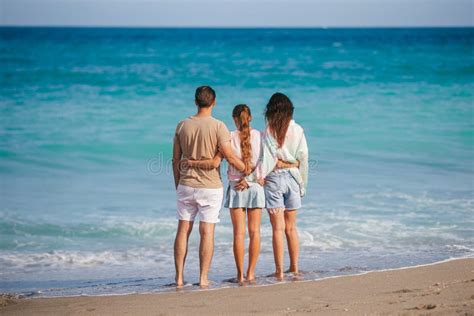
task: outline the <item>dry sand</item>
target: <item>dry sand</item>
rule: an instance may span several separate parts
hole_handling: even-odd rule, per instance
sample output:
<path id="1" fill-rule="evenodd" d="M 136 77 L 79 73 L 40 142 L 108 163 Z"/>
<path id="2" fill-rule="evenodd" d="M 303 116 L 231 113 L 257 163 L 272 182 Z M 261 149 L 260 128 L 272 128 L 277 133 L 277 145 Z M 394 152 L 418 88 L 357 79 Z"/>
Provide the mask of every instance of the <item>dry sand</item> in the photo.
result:
<path id="1" fill-rule="evenodd" d="M 267 286 L 234 288 L 204 291 L 116 296 L 56 298 L 44 299 L 13 299 L 5 297 L 0 302 L 0 314 L 5 315 L 232 315 L 241 314 L 288 315 L 310 314 L 329 315 L 474 315 L 474 258 L 448 261 L 432 265 L 387 271 L 373 272 L 361 275 L 339 277 L 317 281 L 299 282 Z"/>

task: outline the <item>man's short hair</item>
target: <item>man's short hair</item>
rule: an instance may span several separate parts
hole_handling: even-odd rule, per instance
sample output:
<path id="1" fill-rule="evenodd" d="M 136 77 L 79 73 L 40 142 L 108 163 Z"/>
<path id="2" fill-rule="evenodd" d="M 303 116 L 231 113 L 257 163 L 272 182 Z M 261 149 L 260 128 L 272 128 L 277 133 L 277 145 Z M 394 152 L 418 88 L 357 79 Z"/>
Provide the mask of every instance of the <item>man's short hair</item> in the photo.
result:
<path id="1" fill-rule="evenodd" d="M 196 89 L 195 96 L 195 101 L 198 107 L 203 108 L 209 107 L 214 103 L 216 96 L 215 91 L 209 86 L 201 86 Z"/>

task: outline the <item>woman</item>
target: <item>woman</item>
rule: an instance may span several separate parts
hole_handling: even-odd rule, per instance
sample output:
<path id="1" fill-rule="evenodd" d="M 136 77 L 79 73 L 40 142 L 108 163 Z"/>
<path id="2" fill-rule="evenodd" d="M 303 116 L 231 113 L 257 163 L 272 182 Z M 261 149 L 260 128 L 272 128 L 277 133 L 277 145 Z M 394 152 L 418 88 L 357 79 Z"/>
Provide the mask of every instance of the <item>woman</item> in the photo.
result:
<path id="1" fill-rule="evenodd" d="M 260 235 L 261 213 L 263 207 L 265 207 L 265 195 L 264 190 L 261 184 L 254 182 L 250 182 L 246 190 L 237 190 L 235 186 L 245 175 L 230 165 L 227 172 L 229 183 L 226 194 L 225 207 L 230 209 L 231 216 L 233 227 L 233 248 L 237 272 L 236 280 L 240 284 L 244 282 L 244 245 L 246 225 L 246 216 L 248 221 L 249 241 L 249 248 L 248 267 L 245 279 L 250 282 L 254 281 L 256 264 L 260 251 Z M 234 107 L 232 115 L 237 130 L 231 132 L 231 146 L 237 156 L 244 162 L 246 169 L 250 171 L 254 169 L 261 155 L 261 136 L 259 131 L 251 128 L 250 123 L 252 119 L 250 108 L 244 104 L 239 104 Z M 204 161 L 187 161 L 191 167 L 206 168 L 210 167 L 215 168 L 219 166 L 221 159 L 221 155 L 216 155 L 211 163 Z"/>
<path id="2" fill-rule="evenodd" d="M 239 183 L 236 187 L 240 189 L 247 187 L 247 182 L 260 177 L 265 177 L 265 191 L 266 207 L 269 214 L 273 232 L 272 238 L 275 264 L 275 277 L 281 280 L 284 275 L 283 263 L 284 247 L 284 233 L 286 236 L 291 265 L 287 271 L 293 273 L 298 274 L 299 241 L 296 226 L 297 211 L 301 206 L 301 198 L 305 193 L 307 183 L 308 163 L 308 150 L 303 128 L 293 120 L 294 107 L 290 99 L 282 93 L 275 93 L 270 99 L 265 110 L 265 116 L 267 125 L 266 129 L 262 134 L 262 157 L 255 171 Z"/>

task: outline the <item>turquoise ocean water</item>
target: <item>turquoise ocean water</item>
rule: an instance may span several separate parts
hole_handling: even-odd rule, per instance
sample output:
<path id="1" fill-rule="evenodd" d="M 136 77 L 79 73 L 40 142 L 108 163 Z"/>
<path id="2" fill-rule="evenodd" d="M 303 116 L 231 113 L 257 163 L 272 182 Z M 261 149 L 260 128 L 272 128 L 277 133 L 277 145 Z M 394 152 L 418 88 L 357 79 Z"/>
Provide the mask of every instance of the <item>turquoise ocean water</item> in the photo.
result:
<path id="1" fill-rule="evenodd" d="M 311 167 L 308 192 L 299 215 L 302 278 L 309 279 L 422 264 L 474 254 L 474 163 L 474 29 L 104 29 L 0 28 L 0 292 L 15 292 L 33 297 L 166 291 L 173 280 L 173 243 L 175 228 L 175 196 L 170 163 L 172 135 L 178 121 L 194 113 L 193 94 L 198 85 L 211 84 L 218 92 L 215 116 L 232 128 L 231 111 L 235 104 L 246 103 L 253 109 L 255 129 L 264 127 L 262 113 L 267 100 L 276 90 L 288 94 L 295 104 L 295 120 L 304 127 L 310 148 Z M 224 281 L 235 276 L 231 244 L 232 232 L 228 210 L 223 209 L 216 231 L 216 249 L 210 277 L 215 287 L 235 285 Z M 266 276 L 273 271 L 270 223 L 265 213 L 262 222 L 262 253 L 257 268 L 259 285 L 275 282 Z M 198 235 L 193 232 L 186 269 L 186 280 L 191 283 L 198 282 Z"/>

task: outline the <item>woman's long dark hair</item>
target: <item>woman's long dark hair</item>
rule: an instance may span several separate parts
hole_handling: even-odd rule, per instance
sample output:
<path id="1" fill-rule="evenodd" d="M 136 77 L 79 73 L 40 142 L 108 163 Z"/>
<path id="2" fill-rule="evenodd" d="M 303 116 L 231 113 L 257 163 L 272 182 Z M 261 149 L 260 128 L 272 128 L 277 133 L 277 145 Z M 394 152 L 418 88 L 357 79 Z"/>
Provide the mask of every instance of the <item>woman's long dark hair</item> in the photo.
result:
<path id="1" fill-rule="evenodd" d="M 252 149 L 251 144 L 250 125 L 251 113 L 250 109 L 247 105 L 243 104 L 239 104 L 234 107 L 232 114 L 233 118 L 237 120 L 238 124 L 238 128 L 240 137 L 240 141 L 241 153 L 242 159 L 247 169 L 251 169 L 252 165 Z"/>
<path id="2" fill-rule="evenodd" d="M 280 148 L 284 143 L 286 134 L 291 120 L 292 120 L 294 109 L 294 107 L 291 101 L 287 96 L 282 93 L 276 92 L 278 93 L 273 94 L 268 103 L 265 110 L 265 118 L 271 134 L 276 140 Z"/>

